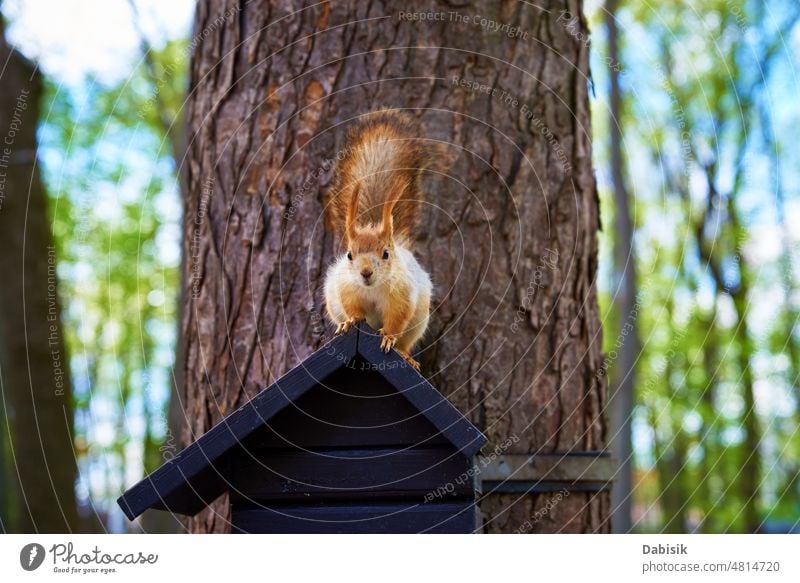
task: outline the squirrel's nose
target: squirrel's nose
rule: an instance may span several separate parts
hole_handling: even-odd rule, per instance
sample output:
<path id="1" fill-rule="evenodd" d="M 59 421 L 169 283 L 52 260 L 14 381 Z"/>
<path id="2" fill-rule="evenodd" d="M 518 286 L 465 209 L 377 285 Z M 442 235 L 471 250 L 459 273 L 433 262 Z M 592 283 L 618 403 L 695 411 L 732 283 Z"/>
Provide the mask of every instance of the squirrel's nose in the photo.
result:
<path id="1" fill-rule="evenodd" d="M 360 273 L 365 280 L 369 280 L 369 278 L 373 275 L 373 271 L 367 268 L 360 270 Z"/>

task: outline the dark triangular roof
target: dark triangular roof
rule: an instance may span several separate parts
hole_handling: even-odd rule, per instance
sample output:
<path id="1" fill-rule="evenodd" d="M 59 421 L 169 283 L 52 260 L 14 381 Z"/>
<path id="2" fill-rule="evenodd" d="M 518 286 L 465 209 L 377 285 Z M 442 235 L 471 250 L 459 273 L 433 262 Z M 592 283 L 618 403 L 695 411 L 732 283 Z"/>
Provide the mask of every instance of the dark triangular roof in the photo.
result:
<path id="1" fill-rule="evenodd" d="M 196 514 L 225 491 L 228 485 L 225 478 L 229 458 L 226 454 L 235 448 L 248 436 L 332 373 L 358 357 L 373 365 L 385 364 L 374 368 L 390 383 L 464 456 L 473 456 L 486 442 L 486 438 L 420 374 L 405 363 L 402 357 L 393 350 L 387 355 L 380 350 L 380 336 L 363 322 L 345 335 L 336 337 L 249 401 L 152 473 L 126 491 L 117 502 L 131 521 L 150 507 L 190 515 Z"/>

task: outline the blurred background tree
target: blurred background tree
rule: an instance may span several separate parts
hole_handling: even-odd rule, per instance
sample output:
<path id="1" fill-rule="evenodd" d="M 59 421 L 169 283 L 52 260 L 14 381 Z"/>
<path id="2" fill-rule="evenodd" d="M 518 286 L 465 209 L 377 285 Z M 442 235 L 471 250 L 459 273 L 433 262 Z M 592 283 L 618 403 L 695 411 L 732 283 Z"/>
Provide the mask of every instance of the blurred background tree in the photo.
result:
<path id="1" fill-rule="evenodd" d="M 620 127 L 627 163 L 621 172 L 632 184 L 629 213 L 635 226 L 633 251 L 638 271 L 634 321 L 643 343 L 633 366 L 620 359 L 610 363 L 615 392 L 629 373 L 636 373 L 634 406 L 632 410 L 635 472 L 631 487 L 634 529 L 663 531 L 748 532 L 797 529 L 798 508 L 797 275 L 793 268 L 797 239 L 787 219 L 787 205 L 797 205 L 790 155 L 782 145 L 799 113 L 784 106 L 796 92 L 798 3 L 727 0 L 624 5 L 614 15 L 624 46 L 615 54 L 612 36 L 600 39 L 594 71 L 598 77 L 620 78 L 622 97 L 597 100 L 596 109 L 609 110 Z M 631 321 L 630 291 L 617 277 L 627 232 L 618 226 L 625 207 L 619 203 L 620 163 L 612 139 L 609 151 L 598 156 L 610 198 L 604 208 L 617 227 L 604 233 L 609 265 L 614 265 L 606 295 L 605 343 L 608 355 L 617 354 L 625 323 Z M 598 135 L 614 135 L 614 128 L 598 124 Z"/>
<path id="2" fill-rule="evenodd" d="M 601 273 L 597 283 L 603 308 L 606 361 L 603 370 L 610 380 L 609 441 L 622 460 L 631 459 L 613 499 L 618 530 L 732 532 L 797 530 L 800 523 L 800 345 L 797 255 L 800 226 L 800 152 L 790 147 L 799 124 L 797 65 L 800 58 L 799 6 L 795 0 L 680 0 L 657 3 L 594 0 L 585 7 L 592 27 L 594 153 L 602 199 Z M 170 413 L 179 314 L 181 215 L 179 168 L 185 146 L 181 128 L 190 47 L 203 40 L 189 31 L 193 3 L 108 0 L 82 16 L 77 7 L 43 0 L 3 0 L 7 37 L 30 59 L 41 64 L 43 93 L 38 124 L 38 155 L 57 258 L 64 337 L 72 392 L 72 455 L 62 455 L 64 481 L 73 483 L 77 529 L 129 530 L 114 502 L 119 493 L 176 451 L 180 418 Z M 9 437 L 12 398 L 7 356 L 1 363 L 0 485 L 18 480 Z M 18 506 L 8 487 L 0 486 L 0 515 L 4 531 L 31 528 L 11 511 Z M 4 318 L 0 322 L 0 354 L 19 326 Z M 3 74 L 3 115 L 16 97 Z M 3 244 L 0 253 L 10 266 L 22 259 Z M 14 428 L 36 441 L 35 426 L 23 423 Z M 4 202 L 0 223 L 17 225 Z M 162 523 L 142 527 L 169 531 L 178 525 Z M 124 52 L 107 48 L 126 41 Z M 90 34 L 79 34 L 82 17 Z"/>
<path id="3" fill-rule="evenodd" d="M 175 136 L 186 83 L 186 40 L 182 39 L 148 51 L 125 80 L 109 87 L 89 78 L 81 96 L 49 84 L 50 115 L 42 128 L 42 148 L 52 155 L 51 182 L 54 186 L 54 230 L 61 253 L 59 270 L 65 275 L 62 293 L 69 305 L 64 317 L 73 359 L 76 413 L 75 435 L 82 478 L 79 491 L 88 505 L 93 500 L 103 501 L 101 515 L 107 514 L 115 497 L 137 476 L 157 468 L 166 454 L 177 452 L 168 413 L 172 384 L 171 371 L 176 343 L 177 297 L 180 257 L 177 245 L 180 215 Z"/>
<path id="4" fill-rule="evenodd" d="M 74 419 L 69 360 L 60 323 L 59 281 L 56 271 L 57 259 L 48 214 L 50 205 L 37 162 L 37 129 L 41 116 L 42 78 L 36 66 L 6 42 L 4 21 L 0 15 L 0 60 L 3 64 L 3 90 L 0 94 L 0 258 L 0 272 L 9 276 L 0 287 L 0 393 L 2 397 L 0 428 L 0 525 L 3 529 L 45 533 L 85 530 L 78 517 L 74 486 L 77 474 L 71 436 Z"/>
<path id="5" fill-rule="evenodd" d="M 166 40 L 153 48 L 139 27 L 132 27 L 138 42 L 122 76 L 110 83 L 90 75 L 70 84 L 45 75 L 39 131 L 39 156 L 48 188 L 50 221 L 57 251 L 60 294 L 65 308 L 61 316 L 70 358 L 74 413 L 72 440 L 75 453 L 62 456 L 64 468 L 71 459 L 77 462 L 79 479 L 71 479 L 78 498 L 72 504 L 88 522 L 86 528 L 119 531 L 127 529 L 113 502 L 125 486 L 155 468 L 178 449 L 168 416 L 173 384 L 172 371 L 176 343 L 180 205 L 176 167 L 182 143 L 180 113 L 185 96 L 188 49 L 187 36 Z M 13 476 L 16 472 L 13 461 L 6 456 L 3 476 Z M 6 529 L 30 531 L 25 522 L 12 522 Z M 31 446 L 39 446 L 32 427 L 26 428 Z M 128 16 L 135 23 L 135 12 Z"/>

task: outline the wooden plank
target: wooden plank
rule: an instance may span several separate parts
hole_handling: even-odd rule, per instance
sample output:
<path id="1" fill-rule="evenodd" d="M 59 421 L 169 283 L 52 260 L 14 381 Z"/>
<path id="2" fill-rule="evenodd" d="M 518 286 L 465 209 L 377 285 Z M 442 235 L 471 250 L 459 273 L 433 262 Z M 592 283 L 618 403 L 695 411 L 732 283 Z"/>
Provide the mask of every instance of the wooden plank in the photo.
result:
<path id="1" fill-rule="evenodd" d="M 477 466 L 480 471 L 477 475 L 483 492 L 537 492 L 556 491 L 565 489 L 569 491 L 601 491 L 609 488 L 617 469 L 617 462 L 602 451 L 560 454 L 506 454 L 483 459 L 478 458 Z"/>
<path id="2" fill-rule="evenodd" d="M 226 489 L 228 482 L 228 458 L 225 456 L 202 471 L 192 479 L 188 480 L 179 487 L 173 490 L 166 496 L 149 507 L 153 509 L 169 511 L 185 515 L 194 515 L 216 499 L 220 492 Z"/>
<path id="3" fill-rule="evenodd" d="M 380 336 L 364 322 L 359 323 L 358 352 L 366 361 L 375 365 L 378 372 L 385 378 L 453 444 L 463 455 L 470 457 L 476 454 L 487 441 L 484 435 L 465 418 L 460 412 L 419 373 L 407 364 L 405 360 L 394 350 L 384 353 L 380 348 Z"/>
<path id="4" fill-rule="evenodd" d="M 291 450 L 263 450 L 239 453 L 232 461 L 231 492 L 233 497 L 253 501 L 300 499 L 304 500 L 343 499 L 361 500 L 379 498 L 416 499 L 422 503 L 426 496 L 440 498 L 463 497 L 474 499 L 474 484 L 469 474 L 469 462 L 448 443 L 446 447 L 399 449 L 380 448 L 313 451 Z"/>
<path id="5" fill-rule="evenodd" d="M 385 379 L 376 371 L 353 372 L 347 365 L 328 376 L 324 382 L 310 390 L 275 417 L 266 425 L 256 430 L 247 440 L 246 447 L 292 447 L 311 448 L 326 447 L 330 448 L 429 445 L 449 443 L 429 420 L 416 409 Z"/>
<path id="6" fill-rule="evenodd" d="M 320 534 L 357 533 L 409 534 L 414 533 L 470 533 L 476 530 L 476 513 L 473 501 L 460 501 L 413 505 L 398 503 L 391 503 L 367 505 L 353 505 L 345 504 L 245 507 L 234 504 L 232 508 L 232 532 L 269 534 L 286 533 L 316 533 Z"/>
<path id="7" fill-rule="evenodd" d="M 178 513 L 196 513 L 194 504 L 174 506 L 165 501 L 176 499 L 171 495 L 181 488 L 205 492 L 204 498 L 216 499 L 224 490 L 225 480 L 216 478 L 204 471 L 224 454 L 236 446 L 252 432 L 349 360 L 355 357 L 358 332 L 354 331 L 344 336 L 337 337 L 226 418 L 151 474 L 126 491 L 118 500 L 118 504 L 131 520 L 149 508 L 159 507 Z M 204 483 L 204 478 L 212 480 L 208 484 Z"/>
<path id="8" fill-rule="evenodd" d="M 470 457 L 486 442 L 485 437 L 474 427 L 438 392 L 394 351 L 387 355 L 380 351 L 378 337 L 363 323 L 346 335 L 337 337 L 229 416 L 172 459 L 125 492 L 117 502 L 131 520 L 148 508 L 161 508 L 178 513 L 193 514 L 222 493 L 227 487 L 225 454 L 238 450 L 241 442 L 300 399 L 335 371 L 344 367 L 351 372 L 358 353 L 372 366 L 348 376 L 348 384 L 355 378 L 362 378 L 356 385 L 367 387 L 376 373 L 401 392 L 402 396 L 439 432 L 465 456 Z M 420 443 L 441 442 L 428 428 L 424 431 L 417 425 L 392 429 L 396 434 L 406 432 L 403 440 L 416 439 L 415 434 L 420 431 Z M 355 445 L 360 437 L 353 434 L 341 441 L 341 445 Z M 379 432 L 374 432 L 361 443 L 378 444 Z M 317 444 L 323 443 L 324 431 L 313 436 Z"/>
<path id="9" fill-rule="evenodd" d="M 485 496 L 490 494 L 509 493 L 519 494 L 567 492 L 574 493 L 582 492 L 591 493 L 610 491 L 611 487 L 611 482 L 552 482 L 537 480 L 539 481 L 484 481 L 481 485 L 481 495 Z"/>

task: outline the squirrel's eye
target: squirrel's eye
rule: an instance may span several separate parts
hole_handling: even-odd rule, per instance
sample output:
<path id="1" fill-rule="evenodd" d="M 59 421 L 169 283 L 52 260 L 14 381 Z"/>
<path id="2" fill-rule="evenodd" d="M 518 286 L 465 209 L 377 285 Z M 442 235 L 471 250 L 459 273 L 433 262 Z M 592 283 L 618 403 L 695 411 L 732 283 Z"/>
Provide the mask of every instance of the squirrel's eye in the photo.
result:
<path id="1" fill-rule="evenodd" d="M 384 250 L 382 258 L 385 260 L 388 260 L 389 258 L 389 252 L 388 250 Z"/>
<path id="2" fill-rule="evenodd" d="M 349 250 L 347 253 L 347 259 L 351 261 L 353 260 L 353 257 L 351 252 Z"/>

